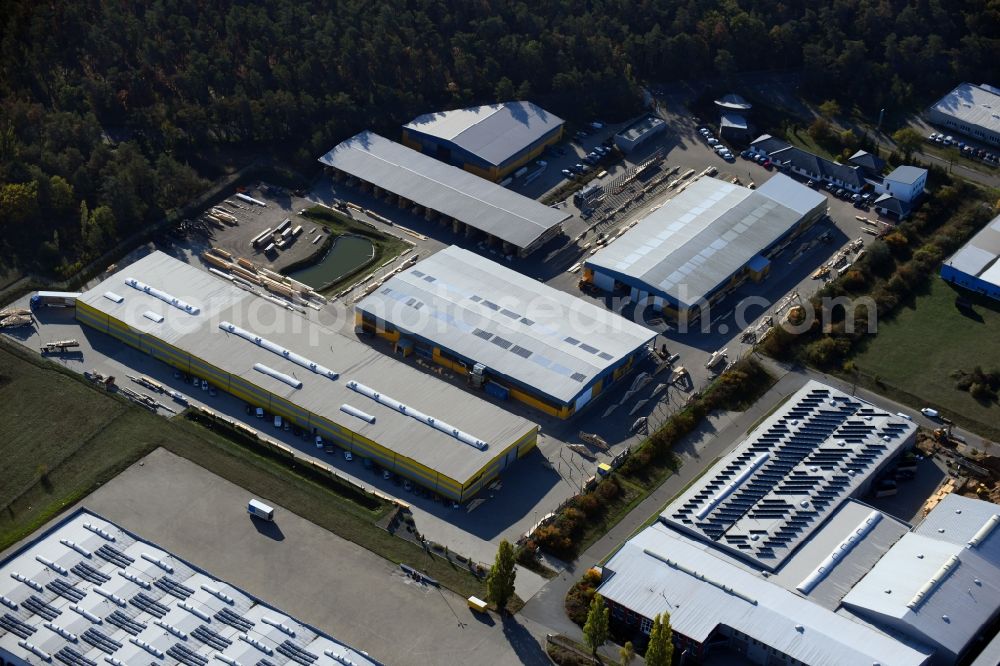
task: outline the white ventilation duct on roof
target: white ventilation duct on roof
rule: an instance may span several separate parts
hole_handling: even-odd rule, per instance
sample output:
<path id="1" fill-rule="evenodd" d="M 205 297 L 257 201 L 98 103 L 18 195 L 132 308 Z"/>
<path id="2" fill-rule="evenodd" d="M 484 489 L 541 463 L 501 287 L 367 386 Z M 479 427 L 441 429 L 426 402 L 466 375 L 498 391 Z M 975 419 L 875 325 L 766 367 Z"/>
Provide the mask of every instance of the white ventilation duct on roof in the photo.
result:
<path id="1" fill-rule="evenodd" d="M 152 311 L 146 310 L 148 311 L 143 312 L 143 316 L 148 319 L 156 323 L 161 323 L 164 321 L 164 317 L 161 315 Z"/>
<path id="2" fill-rule="evenodd" d="M 967 546 L 971 548 L 976 548 L 987 538 L 1000 523 L 1000 514 L 994 514 L 986 521 L 967 543 Z"/>
<path id="3" fill-rule="evenodd" d="M 716 507 L 728 497 L 752 476 L 769 458 L 769 453 L 764 452 L 746 467 L 730 482 L 721 490 L 715 494 L 711 500 L 706 504 L 696 513 L 696 517 L 700 520 L 704 520 Z"/>
<path id="4" fill-rule="evenodd" d="M 349 388 L 394 410 L 407 415 L 459 440 L 468 445 L 483 451 L 487 450 L 488 446 L 486 442 L 433 417 L 423 413 L 356 381 L 352 380 L 346 383 Z"/>
<path id="5" fill-rule="evenodd" d="M 279 380 L 296 389 L 301 389 L 303 385 L 301 381 L 287 374 L 280 372 L 261 363 L 255 363 L 252 369 L 267 375 Z"/>
<path id="6" fill-rule="evenodd" d="M 119 304 L 124 301 L 124 297 L 116 293 L 110 291 L 106 291 L 103 295 L 107 299 Z"/>
<path id="7" fill-rule="evenodd" d="M 910 610 L 917 610 L 929 597 L 938 586 L 953 572 L 960 560 L 956 555 L 951 555 L 932 577 L 916 593 L 906 606 Z"/>
<path id="8" fill-rule="evenodd" d="M 883 515 L 879 511 L 872 510 L 866 518 L 795 588 L 800 592 L 807 595 L 821 582 L 843 557 L 847 555 L 878 523 Z"/>
<path id="9" fill-rule="evenodd" d="M 376 422 L 376 417 L 352 406 L 345 403 L 340 406 L 341 411 L 361 419 L 371 424 Z"/>
<path id="10" fill-rule="evenodd" d="M 322 375 L 334 380 L 340 377 L 338 373 L 314 362 L 283 347 L 251 332 L 228 322 L 224 321 L 217 326 L 225 332 L 231 333 L 240 337 L 317 374 Z"/>
<path id="11" fill-rule="evenodd" d="M 163 301 L 180 310 L 192 315 L 196 315 L 200 313 L 200 308 L 192 305 L 165 292 L 161 291 L 133 278 L 126 278 L 125 284 L 133 288 L 148 294 Z"/>

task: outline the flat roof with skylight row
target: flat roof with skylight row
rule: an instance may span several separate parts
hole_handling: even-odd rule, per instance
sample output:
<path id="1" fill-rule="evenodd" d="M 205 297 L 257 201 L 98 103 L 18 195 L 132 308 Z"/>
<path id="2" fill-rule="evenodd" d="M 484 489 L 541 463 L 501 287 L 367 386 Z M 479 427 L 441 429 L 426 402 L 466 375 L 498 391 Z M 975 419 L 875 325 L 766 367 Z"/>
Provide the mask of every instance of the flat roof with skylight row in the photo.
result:
<path id="1" fill-rule="evenodd" d="M 13 663 L 59 663 L 73 666 L 124 665 L 160 663 L 205 666 L 212 664 L 302 664 L 306 666 L 378 666 L 378 662 L 362 651 L 346 645 L 141 538 L 86 510 L 80 510 L 25 546 L 0 565 L 0 654 Z"/>
<path id="2" fill-rule="evenodd" d="M 440 161 L 369 131 L 365 131 L 339 144 L 319 159 L 321 163 L 400 196 L 416 204 L 450 217 L 521 249 L 527 249 L 551 230 L 569 217 L 568 213 L 547 206 L 463 170 Z"/>
<path id="3" fill-rule="evenodd" d="M 586 260 L 586 265 L 594 270 L 642 283 L 654 294 L 663 294 L 683 305 L 693 305 L 707 298 L 754 257 L 790 232 L 806 215 L 818 213 L 827 203 L 823 196 L 781 174 L 777 174 L 768 181 L 769 188 L 756 191 L 714 178 L 704 177 L 691 182 L 685 190 L 648 215 L 621 237 Z"/>
<path id="4" fill-rule="evenodd" d="M 869 403 L 811 380 L 660 514 L 663 522 L 713 543 L 717 547 L 769 570 L 777 569 L 847 498 L 855 495 L 915 437 L 916 425 L 879 409 Z"/>
<path id="5" fill-rule="evenodd" d="M 115 274 L 80 296 L 76 315 L 83 322 L 118 336 L 132 334 L 122 331 L 117 321 L 146 336 L 131 343 L 157 356 L 173 354 L 169 345 L 208 365 L 206 369 L 192 367 L 190 371 L 201 376 L 223 372 L 219 379 L 212 379 L 223 391 L 262 391 L 287 401 L 299 412 L 301 422 L 315 415 L 387 448 L 409 465 L 412 461 L 463 484 L 491 463 L 505 448 L 537 429 L 537 425 L 378 351 L 352 337 L 320 325 L 200 269 L 156 251 Z M 469 444 L 452 430 L 489 445 L 483 450 Z M 229 375 L 240 380 L 240 386 L 221 385 Z M 149 310 L 164 318 L 157 322 L 143 316 Z M 119 303 L 105 295 L 110 291 L 123 298 Z M 129 286 L 128 279 L 135 279 L 143 287 Z M 198 314 L 183 308 L 191 304 Z"/>
<path id="6" fill-rule="evenodd" d="M 481 363 L 489 368 L 564 403 L 570 403 L 604 372 L 638 350 L 655 337 L 654 332 L 584 300 L 555 289 L 469 251 L 452 246 L 399 273 L 357 304 L 357 310 L 384 321 L 406 334 L 419 336 L 446 350 Z"/>

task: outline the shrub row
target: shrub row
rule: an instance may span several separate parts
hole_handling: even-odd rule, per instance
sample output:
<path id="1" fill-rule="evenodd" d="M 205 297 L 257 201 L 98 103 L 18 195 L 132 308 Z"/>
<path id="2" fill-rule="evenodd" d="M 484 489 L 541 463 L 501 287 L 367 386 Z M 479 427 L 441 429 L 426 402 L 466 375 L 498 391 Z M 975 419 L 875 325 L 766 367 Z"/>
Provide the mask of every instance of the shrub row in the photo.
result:
<path id="1" fill-rule="evenodd" d="M 695 430 L 704 418 L 712 411 L 742 409 L 755 401 L 773 384 L 773 378 L 756 359 L 749 357 L 737 362 L 717 379 L 704 393 L 694 395 L 687 406 L 675 414 L 633 451 L 613 475 L 601 481 L 590 489 L 572 498 L 559 510 L 553 520 L 535 530 L 519 551 L 519 560 L 530 561 L 536 548 L 540 548 L 558 558 L 569 561 L 576 558 L 588 525 L 600 520 L 635 497 L 635 493 L 628 494 L 623 492 L 622 482 L 637 485 L 648 493 L 662 480 L 662 475 L 650 472 L 666 465 L 675 470 L 678 463 L 672 452 L 673 445 Z"/>

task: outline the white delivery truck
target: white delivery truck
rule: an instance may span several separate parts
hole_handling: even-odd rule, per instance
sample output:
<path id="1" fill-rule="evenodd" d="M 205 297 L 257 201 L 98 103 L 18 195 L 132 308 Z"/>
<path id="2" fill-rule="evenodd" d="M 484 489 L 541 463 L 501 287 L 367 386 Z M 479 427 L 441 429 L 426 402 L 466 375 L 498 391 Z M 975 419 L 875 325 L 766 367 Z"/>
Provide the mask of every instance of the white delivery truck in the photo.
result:
<path id="1" fill-rule="evenodd" d="M 274 509 L 256 499 L 250 499 L 248 506 L 248 513 L 252 516 L 262 519 L 262 520 L 273 521 Z"/>

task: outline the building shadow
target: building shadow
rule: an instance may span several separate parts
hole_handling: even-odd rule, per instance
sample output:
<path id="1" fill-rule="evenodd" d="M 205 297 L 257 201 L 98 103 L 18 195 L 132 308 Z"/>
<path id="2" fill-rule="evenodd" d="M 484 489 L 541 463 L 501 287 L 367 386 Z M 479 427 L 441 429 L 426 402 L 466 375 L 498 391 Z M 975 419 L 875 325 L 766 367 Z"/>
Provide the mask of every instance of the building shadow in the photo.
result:
<path id="1" fill-rule="evenodd" d="M 536 639 L 515 617 L 507 616 L 502 616 L 503 633 L 517 656 L 521 664 L 530 665 L 548 666 L 552 663 L 545 651 Z"/>

